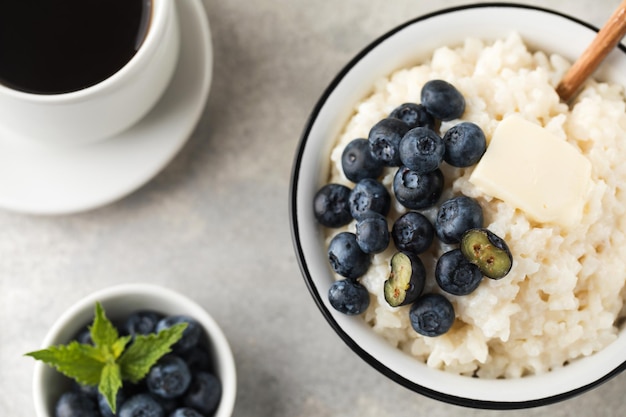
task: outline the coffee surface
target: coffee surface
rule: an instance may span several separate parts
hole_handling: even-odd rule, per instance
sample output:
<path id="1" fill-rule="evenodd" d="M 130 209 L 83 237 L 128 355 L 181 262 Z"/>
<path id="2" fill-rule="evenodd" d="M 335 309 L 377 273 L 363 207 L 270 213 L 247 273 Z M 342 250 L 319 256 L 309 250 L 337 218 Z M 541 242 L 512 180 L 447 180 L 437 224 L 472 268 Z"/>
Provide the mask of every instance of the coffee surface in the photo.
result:
<path id="1" fill-rule="evenodd" d="M 0 0 L 0 84 L 22 91 L 41 94 L 55 94 L 76 91 L 89 87 L 109 77 L 123 67 L 136 53 L 146 34 L 150 19 L 152 0 Z"/>

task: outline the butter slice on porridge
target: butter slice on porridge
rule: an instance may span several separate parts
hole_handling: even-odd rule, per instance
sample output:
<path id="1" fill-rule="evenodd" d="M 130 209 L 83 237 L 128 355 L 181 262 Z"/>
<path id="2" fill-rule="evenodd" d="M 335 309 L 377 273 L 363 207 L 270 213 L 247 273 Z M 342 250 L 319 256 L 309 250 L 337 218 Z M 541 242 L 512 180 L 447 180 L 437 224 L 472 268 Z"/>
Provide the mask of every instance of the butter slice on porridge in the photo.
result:
<path id="1" fill-rule="evenodd" d="M 486 152 L 468 180 L 484 193 L 504 201 L 510 205 L 525 212 L 529 218 L 540 223 L 552 223 L 568 229 L 578 223 L 582 217 L 587 194 L 590 186 L 591 164 L 573 145 L 549 132 L 544 128 L 517 115 L 511 115 L 500 122 L 494 132 Z"/>

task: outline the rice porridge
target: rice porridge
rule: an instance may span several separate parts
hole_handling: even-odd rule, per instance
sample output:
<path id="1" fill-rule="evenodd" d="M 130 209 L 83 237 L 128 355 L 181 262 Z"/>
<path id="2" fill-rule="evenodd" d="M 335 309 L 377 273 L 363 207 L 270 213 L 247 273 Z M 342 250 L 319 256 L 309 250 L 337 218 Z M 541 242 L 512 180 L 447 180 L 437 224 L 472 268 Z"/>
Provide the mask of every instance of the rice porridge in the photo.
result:
<path id="1" fill-rule="evenodd" d="M 516 113 L 577 147 L 591 163 L 591 186 L 586 198 L 582 220 L 569 230 L 555 224 L 540 224 L 506 203 L 483 193 L 468 180 L 474 168 L 455 168 L 442 163 L 446 186 L 442 200 L 453 195 L 463 194 L 476 199 L 483 208 L 485 226 L 506 241 L 513 255 L 513 269 L 501 280 L 484 279 L 473 293 L 463 296 L 444 295 L 454 304 L 456 319 L 450 331 L 439 337 L 423 337 L 412 329 L 407 312 L 408 306 L 390 308 L 383 295 L 383 285 L 389 274 L 389 260 L 396 250 L 392 242 L 384 252 L 373 256 L 370 268 L 360 281 L 370 293 L 370 306 L 361 317 L 388 342 L 430 366 L 459 374 L 489 378 L 511 378 L 543 373 L 600 350 L 616 339 L 625 296 L 626 270 L 626 106 L 623 87 L 589 80 L 571 107 L 561 102 L 554 89 L 571 64 L 559 56 L 529 51 L 518 34 L 513 33 L 505 38 L 489 43 L 469 38 L 460 46 L 435 50 L 430 61 L 411 68 L 399 70 L 375 84 L 372 94 L 356 106 L 355 112 L 338 138 L 331 155 L 330 182 L 354 186 L 343 174 L 341 164 L 342 149 L 354 138 L 367 138 L 370 128 L 400 104 L 408 102 L 419 103 L 421 87 L 429 80 L 442 79 L 456 86 L 466 99 L 466 108 L 461 120 L 474 122 L 482 128 L 488 141 L 501 119 Z M 426 292 L 442 293 L 432 276 L 436 259 L 449 248 L 435 239 L 430 251 L 420 255 L 427 271 Z M 395 200 L 391 191 L 392 206 L 388 217 L 390 224 L 407 210 Z M 386 168 L 379 180 L 390 190 L 396 169 Z M 326 229 L 327 244 L 340 231 L 355 231 L 353 222 L 339 229 Z M 460 120 L 441 122 L 440 135 Z M 422 211 L 433 221 L 437 208 Z"/>

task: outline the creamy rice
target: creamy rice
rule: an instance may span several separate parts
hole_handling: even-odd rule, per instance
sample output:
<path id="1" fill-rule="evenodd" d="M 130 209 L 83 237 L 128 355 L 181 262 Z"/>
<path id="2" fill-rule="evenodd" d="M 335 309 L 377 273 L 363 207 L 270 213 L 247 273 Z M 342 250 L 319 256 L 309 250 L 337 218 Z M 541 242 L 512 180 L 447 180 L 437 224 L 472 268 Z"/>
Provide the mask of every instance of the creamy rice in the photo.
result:
<path id="1" fill-rule="evenodd" d="M 559 56 L 529 51 L 518 34 L 512 33 L 506 38 L 490 43 L 468 38 L 460 47 L 437 49 L 429 62 L 398 71 L 376 83 L 371 95 L 359 103 L 332 151 L 330 181 L 353 186 L 341 171 L 341 153 L 347 143 L 356 138 L 366 138 L 371 127 L 403 102 L 419 102 L 421 86 L 430 79 L 443 79 L 455 85 L 463 94 L 467 103 L 463 119 L 478 124 L 489 139 L 500 120 L 516 112 L 576 146 L 592 164 L 592 184 L 581 223 L 569 231 L 553 225 L 534 223 L 518 210 L 477 190 L 468 180 L 473 168 L 453 168 L 444 163 L 442 167 L 447 186 L 442 199 L 461 193 L 476 198 L 483 208 L 486 227 L 507 241 L 514 258 L 514 265 L 509 275 L 498 281 L 485 278 L 475 292 L 466 296 L 445 295 L 454 303 L 457 319 L 451 330 L 443 336 L 428 338 L 417 334 L 410 325 L 407 306 L 396 308 L 388 306 L 383 295 L 383 283 L 388 278 L 390 257 L 396 250 L 392 242 L 386 252 L 374 256 L 369 272 L 360 279 L 371 294 L 371 304 L 362 318 L 390 343 L 432 367 L 460 374 L 491 378 L 511 378 L 546 372 L 598 351 L 616 339 L 625 295 L 626 269 L 626 116 L 623 87 L 589 80 L 571 109 L 560 101 L 554 89 L 571 64 Z M 449 248 L 435 240 L 432 252 L 420 256 L 429 271 L 425 291 L 440 292 L 434 279 L 434 267 L 437 257 Z M 389 218 L 389 226 L 406 209 L 393 200 Z M 396 168 L 387 168 L 381 181 L 390 188 Z M 337 231 L 354 230 L 353 223 L 343 229 L 327 229 L 327 244 Z M 441 134 L 460 121 L 456 120 L 441 124 Z M 433 221 L 437 208 L 425 212 Z"/>

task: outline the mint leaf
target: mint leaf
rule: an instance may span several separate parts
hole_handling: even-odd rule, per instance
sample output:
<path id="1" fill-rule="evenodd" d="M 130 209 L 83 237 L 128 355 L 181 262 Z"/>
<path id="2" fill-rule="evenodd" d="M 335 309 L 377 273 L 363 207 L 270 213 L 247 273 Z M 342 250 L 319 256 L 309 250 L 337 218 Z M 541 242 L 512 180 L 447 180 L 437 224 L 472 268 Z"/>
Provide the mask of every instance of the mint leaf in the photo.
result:
<path id="1" fill-rule="evenodd" d="M 84 344 L 73 341 L 66 345 L 54 346 L 25 354 L 42 361 L 67 376 L 75 380 L 82 385 L 98 386 L 98 390 L 104 396 L 112 411 L 116 413 L 116 399 L 117 393 L 122 386 L 124 380 L 129 380 L 134 383 L 139 382 L 149 371 L 152 366 L 164 355 L 171 351 L 171 346 L 180 340 L 188 323 L 180 323 L 162 331 L 157 334 L 143 335 L 136 335 L 133 343 L 129 344 L 133 337 L 129 336 L 120 337 L 118 331 L 107 317 L 101 304 L 97 302 L 95 306 L 95 311 L 93 323 L 89 328 L 94 345 Z"/>
<path id="2" fill-rule="evenodd" d="M 141 380 L 149 371 L 152 366 L 163 356 L 171 351 L 171 346 L 175 344 L 182 336 L 184 331 L 187 327 L 187 323 L 179 323 L 156 334 L 142 335 L 137 335 L 134 341 L 122 355 L 119 360 L 122 377 L 135 383 Z"/>
<path id="3" fill-rule="evenodd" d="M 90 385 L 94 386 L 99 384 L 103 365 L 101 352 L 93 346 L 81 344 L 75 341 L 67 345 L 54 346 L 41 350 L 28 353 L 26 355 L 42 361 L 58 370 L 58 371 L 84 385 Z"/>
<path id="4" fill-rule="evenodd" d="M 118 331 L 106 316 L 102 305 L 98 302 L 96 302 L 95 309 L 95 315 L 93 323 L 90 327 L 90 334 L 95 346 L 105 351 L 110 349 L 111 346 L 118 340 L 119 336 Z"/>
<path id="5" fill-rule="evenodd" d="M 132 340 L 132 336 L 128 335 L 130 336 L 125 336 L 118 339 L 110 346 L 108 350 L 112 355 L 115 360 L 117 360 L 122 354 L 128 343 Z"/>
<path id="6" fill-rule="evenodd" d="M 100 380 L 98 387 L 99 392 L 104 396 L 113 414 L 116 414 L 116 399 L 118 390 L 122 387 L 122 379 L 119 365 L 113 362 L 105 365 L 102 370 Z"/>

